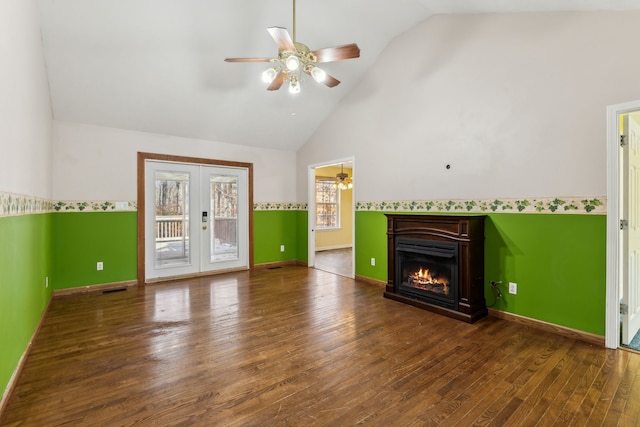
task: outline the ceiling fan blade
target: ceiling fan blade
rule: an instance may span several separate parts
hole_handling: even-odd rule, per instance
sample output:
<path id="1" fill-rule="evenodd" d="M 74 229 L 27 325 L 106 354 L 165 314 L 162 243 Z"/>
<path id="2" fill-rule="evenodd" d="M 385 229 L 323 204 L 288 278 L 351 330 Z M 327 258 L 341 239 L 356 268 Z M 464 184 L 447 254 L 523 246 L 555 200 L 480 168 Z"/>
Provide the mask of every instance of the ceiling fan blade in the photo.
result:
<path id="1" fill-rule="evenodd" d="M 272 60 L 269 58 L 226 58 L 225 61 L 228 62 L 269 62 Z"/>
<path id="2" fill-rule="evenodd" d="M 334 77 L 328 74 L 327 74 L 323 82 L 325 85 L 331 88 L 336 86 L 340 84 L 340 81 Z"/>
<path id="3" fill-rule="evenodd" d="M 287 29 L 279 27 L 269 27 L 267 29 L 270 34 L 277 44 L 279 49 L 283 51 L 296 51 L 296 49 L 292 39 L 289 34 Z"/>
<path id="4" fill-rule="evenodd" d="M 321 49 L 312 52 L 317 58 L 317 63 L 322 63 L 348 59 L 354 58 L 358 58 L 360 55 L 360 50 L 356 43 L 339 46 Z"/>
<path id="5" fill-rule="evenodd" d="M 321 82 L 330 88 L 337 86 L 340 82 L 339 80 L 332 76 L 327 73 L 323 81 Z M 313 77 L 311 71 L 305 70 L 305 73 L 312 77 Z"/>
<path id="6" fill-rule="evenodd" d="M 276 76 L 267 89 L 267 90 L 272 91 L 280 89 L 286 79 L 286 74 L 284 71 L 280 71 Z"/>

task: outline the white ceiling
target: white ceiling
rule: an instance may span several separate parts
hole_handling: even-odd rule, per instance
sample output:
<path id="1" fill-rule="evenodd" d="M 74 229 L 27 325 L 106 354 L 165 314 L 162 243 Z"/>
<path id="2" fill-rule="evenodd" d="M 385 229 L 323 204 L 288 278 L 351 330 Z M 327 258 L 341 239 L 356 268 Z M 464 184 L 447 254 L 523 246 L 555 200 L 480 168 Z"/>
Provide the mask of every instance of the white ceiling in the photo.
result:
<path id="1" fill-rule="evenodd" d="M 273 57 L 278 50 L 265 28 L 278 25 L 292 30 L 292 0 L 38 0 L 55 120 L 65 121 L 270 148 L 295 150 L 301 146 L 358 81 L 392 39 L 434 14 L 462 13 L 640 9 L 640 0 L 297 0 L 297 40 L 309 46 L 312 50 L 355 42 L 361 49 L 361 58 L 326 64 L 323 68 L 343 82 L 332 90 L 309 79 L 303 81 L 301 94 L 293 96 L 285 88 L 269 93 L 260 79 L 266 63 L 225 63 L 225 57 Z"/>

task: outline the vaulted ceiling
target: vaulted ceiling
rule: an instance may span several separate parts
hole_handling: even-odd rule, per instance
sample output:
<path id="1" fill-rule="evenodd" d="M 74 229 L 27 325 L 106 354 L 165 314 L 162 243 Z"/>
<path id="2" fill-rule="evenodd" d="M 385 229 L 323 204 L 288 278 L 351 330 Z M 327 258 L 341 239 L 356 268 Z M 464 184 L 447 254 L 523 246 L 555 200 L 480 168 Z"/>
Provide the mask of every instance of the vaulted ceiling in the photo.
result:
<path id="1" fill-rule="evenodd" d="M 302 92 L 292 96 L 285 87 L 278 91 L 268 91 L 259 77 L 268 63 L 225 63 L 225 57 L 275 57 L 278 49 L 266 29 L 275 25 L 292 30 L 292 0 L 39 0 L 44 48 L 52 97 L 54 118 L 58 120 L 277 149 L 295 150 L 301 146 L 375 62 L 380 53 L 395 37 L 435 14 L 466 13 L 640 9 L 639 0 L 297 0 L 297 40 L 309 46 L 311 50 L 356 42 L 361 50 L 361 58 L 325 64 L 323 68 L 342 82 L 338 87 L 328 88 L 308 78 L 302 84 Z M 399 63 L 397 75 L 389 76 L 388 85 L 400 84 L 402 69 Z"/>

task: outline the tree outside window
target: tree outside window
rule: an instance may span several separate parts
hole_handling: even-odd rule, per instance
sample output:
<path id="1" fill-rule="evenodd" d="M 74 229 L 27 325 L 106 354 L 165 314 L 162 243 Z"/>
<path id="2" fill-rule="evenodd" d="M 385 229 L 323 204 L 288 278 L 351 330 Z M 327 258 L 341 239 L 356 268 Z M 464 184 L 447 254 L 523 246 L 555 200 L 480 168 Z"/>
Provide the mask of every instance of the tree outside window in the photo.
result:
<path id="1" fill-rule="evenodd" d="M 334 178 L 328 178 L 318 177 L 315 182 L 316 206 L 316 229 L 332 229 L 340 227 L 339 214 L 340 211 L 339 206 L 340 199 L 338 190 Z"/>

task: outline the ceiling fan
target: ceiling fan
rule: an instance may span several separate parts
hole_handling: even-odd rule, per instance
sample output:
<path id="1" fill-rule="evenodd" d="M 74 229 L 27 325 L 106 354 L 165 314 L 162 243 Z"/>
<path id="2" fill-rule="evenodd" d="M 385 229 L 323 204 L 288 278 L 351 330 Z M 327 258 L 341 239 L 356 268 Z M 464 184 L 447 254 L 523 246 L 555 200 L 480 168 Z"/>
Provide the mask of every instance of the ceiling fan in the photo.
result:
<path id="1" fill-rule="evenodd" d="M 293 0 L 293 39 L 286 28 L 276 27 L 268 27 L 268 31 L 278 46 L 278 54 L 276 58 L 226 58 L 225 62 L 269 62 L 274 63 L 273 67 L 269 68 L 262 73 L 262 80 L 270 84 L 266 89 L 271 91 L 280 89 L 285 82 L 289 80 L 289 92 L 294 93 L 299 93 L 302 79 L 302 73 L 309 75 L 315 80 L 331 88 L 336 86 L 341 82 L 320 68 L 316 64 L 360 57 L 360 48 L 354 43 L 311 51 L 306 45 L 296 41 L 296 0 Z"/>

